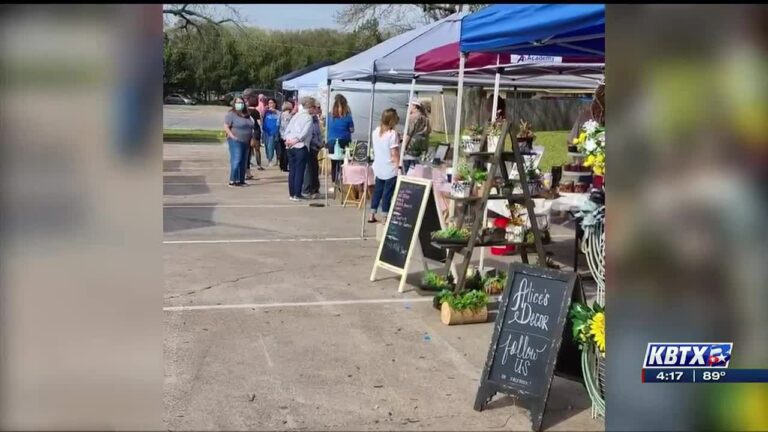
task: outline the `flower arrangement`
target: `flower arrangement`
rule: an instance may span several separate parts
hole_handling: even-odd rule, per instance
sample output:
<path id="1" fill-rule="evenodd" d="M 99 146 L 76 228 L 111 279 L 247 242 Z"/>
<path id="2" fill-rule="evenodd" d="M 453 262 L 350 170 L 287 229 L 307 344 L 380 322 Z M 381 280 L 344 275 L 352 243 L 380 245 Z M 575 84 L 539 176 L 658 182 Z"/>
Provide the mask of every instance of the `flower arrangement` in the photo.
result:
<path id="1" fill-rule="evenodd" d="M 487 135 L 492 136 L 497 136 L 501 135 L 502 130 L 501 129 L 503 124 L 503 120 L 498 119 L 495 121 L 490 123 L 486 130 L 487 131 Z"/>
<path id="2" fill-rule="evenodd" d="M 606 342 L 605 333 L 605 308 L 597 303 L 590 307 L 582 303 L 574 303 L 571 308 L 569 315 L 573 324 L 573 338 L 581 344 L 580 348 L 583 349 L 591 345 L 596 346 L 601 355 L 605 357 Z"/>
<path id="3" fill-rule="evenodd" d="M 477 124 L 467 128 L 466 131 L 471 137 L 479 137 L 483 135 L 484 129 L 482 125 L 477 125 Z"/>
<path id="4" fill-rule="evenodd" d="M 520 122 L 520 128 L 517 135 L 518 140 L 532 142 L 536 137 L 531 127 L 530 123 L 525 121 L 521 119 Z"/>
<path id="5" fill-rule="evenodd" d="M 453 284 L 452 277 L 450 274 L 446 277 L 438 274 L 432 271 L 427 271 L 424 275 L 422 281 L 422 287 L 430 290 L 439 291 L 447 289 L 451 289 Z"/>
<path id="6" fill-rule="evenodd" d="M 584 162 L 584 166 L 591 167 L 594 174 L 601 176 L 605 174 L 605 127 L 601 126 L 596 120 L 589 120 L 582 125 L 582 131 L 578 137 L 573 139 L 573 144 L 577 145 L 578 149 L 586 155 Z"/>

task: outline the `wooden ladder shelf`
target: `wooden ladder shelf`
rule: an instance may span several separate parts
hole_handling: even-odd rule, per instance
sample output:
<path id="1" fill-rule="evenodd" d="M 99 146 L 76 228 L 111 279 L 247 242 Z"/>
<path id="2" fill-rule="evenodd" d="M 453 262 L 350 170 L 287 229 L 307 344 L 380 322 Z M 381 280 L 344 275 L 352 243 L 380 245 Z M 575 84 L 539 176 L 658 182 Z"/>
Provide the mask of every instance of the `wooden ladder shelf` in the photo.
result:
<path id="1" fill-rule="evenodd" d="M 450 271 L 454 258 L 457 253 L 463 256 L 463 261 L 457 270 L 458 276 L 455 287 L 455 292 L 459 294 L 464 288 L 467 272 L 475 247 L 501 246 L 514 244 L 520 250 L 522 262 L 528 263 L 527 243 L 512 243 L 506 242 L 483 243 L 481 237 L 483 230 L 483 213 L 487 207 L 488 199 L 504 199 L 508 201 L 510 208 L 514 208 L 514 204 L 525 205 L 534 238 L 534 245 L 538 258 L 538 265 L 546 267 L 546 256 L 543 246 L 541 234 L 534 211 L 534 205 L 528 183 L 524 156 L 533 154 L 521 150 L 512 132 L 512 123 L 506 121 L 502 128 L 503 132 L 500 137 L 495 152 L 484 152 L 465 153 L 468 159 L 474 162 L 487 159 L 491 166 L 486 179 L 482 187 L 480 196 L 465 198 L 450 198 L 456 202 L 456 228 L 463 228 L 465 217 L 464 211 L 472 211 L 474 220 L 471 227 L 469 239 L 467 245 L 450 245 L 433 243 L 437 246 L 448 249 L 448 254 L 444 269 L 446 277 Z M 496 173 L 500 171 L 503 180 L 507 185 L 512 180 L 506 166 L 505 161 L 514 161 L 518 172 L 520 185 L 522 190 L 522 194 L 490 194 Z M 506 137 L 510 137 L 512 144 L 512 152 L 504 151 Z M 484 148 L 487 142 L 487 132 L 483 132 L 482 141 Z M 463 207 L 463 211 L 459 212 L 459 207 Z"/>

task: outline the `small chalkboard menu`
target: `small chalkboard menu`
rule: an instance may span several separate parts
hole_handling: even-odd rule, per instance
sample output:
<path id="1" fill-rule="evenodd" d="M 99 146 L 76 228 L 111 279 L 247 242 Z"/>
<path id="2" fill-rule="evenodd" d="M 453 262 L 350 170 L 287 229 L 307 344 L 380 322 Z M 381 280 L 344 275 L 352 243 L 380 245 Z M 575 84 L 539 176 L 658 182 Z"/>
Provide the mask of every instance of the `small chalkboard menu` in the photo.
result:
<path id="1" fill-rule="evenodd" d="M 577 283 L 577 273 L 557 271 L 513 262 L 509 269 L 506 288 L 501 300 L 486 364 L 484 368 L 474 406 L 475 410 L 481 411 L 497 392 L 515 396 L 524 402 L 531 413 L 532 428 L 535 432 L 540 430 L 571 300 L 573 290 Z"/>
<path id="2" fill-rule="evenodd" d="M 355 146 L 353 151 L 352 156 L 353 161 L 358 162 L 367 162 L 369 153 L 368 148 L 368 141 L 358 141 Z"/>
<path id="3" fill-rule="evenodd" d="M 427 202 L 431 192 L 431 180 L 399 176 L 397 182 L 385 228 L 371 275 L 371 281 L 375 280 L 377 268 L 381 267 L 401 275 L 399 291 L 402 293 L 414 244 L 417 239 L 417 233 L 420 229 Z"/>

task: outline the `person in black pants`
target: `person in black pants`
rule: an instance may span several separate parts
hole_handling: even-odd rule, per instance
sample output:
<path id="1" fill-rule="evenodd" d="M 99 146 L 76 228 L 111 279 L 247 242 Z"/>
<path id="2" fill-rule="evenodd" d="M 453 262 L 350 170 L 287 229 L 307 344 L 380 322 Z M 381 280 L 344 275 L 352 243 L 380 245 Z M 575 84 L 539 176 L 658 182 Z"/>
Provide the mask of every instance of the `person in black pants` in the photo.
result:
<path id="1" fill-rule="evenodd" d="M 251 158 L 255 153 L 258 168 L 262 170 L 260 156 L 260 144 L 262 132 L 262 122 L 260 113 L 258 109 L 258 100 L 255 92 L 251 89 L 247 89 L 243 92 L 243 96 L 248 106 L 248 110 L 254 122 L 253 135 L 251 139 L 246 162 L 246 179 L 252 179 L 254 178 L 251 172 Z"/>
<path id="2" fill-rule="evenodd" d="M 304 196 L 314 199 L 318 198 L 320 185 L 319 176 L 319 164 L 318 157 L 320 149 L 322 146 L 322 139 L 319 118 L 318 119 L 319 108 L 316 108 L 313 115 L 312 132 L 312 137 L 310 142 L 307 166 L 305 172 L 302 192 Z"/>

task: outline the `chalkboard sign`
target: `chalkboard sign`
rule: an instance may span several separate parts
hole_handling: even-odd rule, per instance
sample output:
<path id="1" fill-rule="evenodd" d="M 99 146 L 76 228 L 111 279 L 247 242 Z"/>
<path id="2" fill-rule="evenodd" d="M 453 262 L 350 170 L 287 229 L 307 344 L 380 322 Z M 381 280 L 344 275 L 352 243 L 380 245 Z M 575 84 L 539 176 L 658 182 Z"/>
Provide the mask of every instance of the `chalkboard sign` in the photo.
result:
<path id="1" fill-rule="evenodd" d="M 447 256 L 445 249 L 434 246 L 432 243 L 431 232 L 442 230 L 441 218 L 435 200 L 434 193 L 430 193 L 427 200 L 427 204 L 419 232 L 419 241 L 423 256 L 429 259 L 440 262 L 445 262 Z"/>
<path id="2" fill-rule="evenodd" d="M 358 162 L 367 162 L 369 153 L 368 148 L 368 141 L 358 141 L 355 146 L 353 151 L 352 156 L 353 161 Z"/>
<path id="3" fill-rule="evenodd" d="M 399 290 L 403 291 L 408 266 L 416 239 L 416 234 L 420 229 L 427 202 L 431 194 L 431 180 L 399 176 L 394 193 L 382 240 L 380 244 L 375 263 L 371 275 L 371 281 L 375 280 L 376 271 L 379 266 L 402 275 Z"/>
<path id="4" fill-rule="evenodd" d="M 513 395 L 524 401 L 531 413 L 532 429 L 536 431 L 540 430 L 571 300 L 572 293 L 577 281 L 576 273 L 557 271 L 513 262 L 509 268 L 507 285 L 501 300 L 486 364 L 483 372 L 474 407 L 478 411 L 482 410 L 497 392 Z"/>

